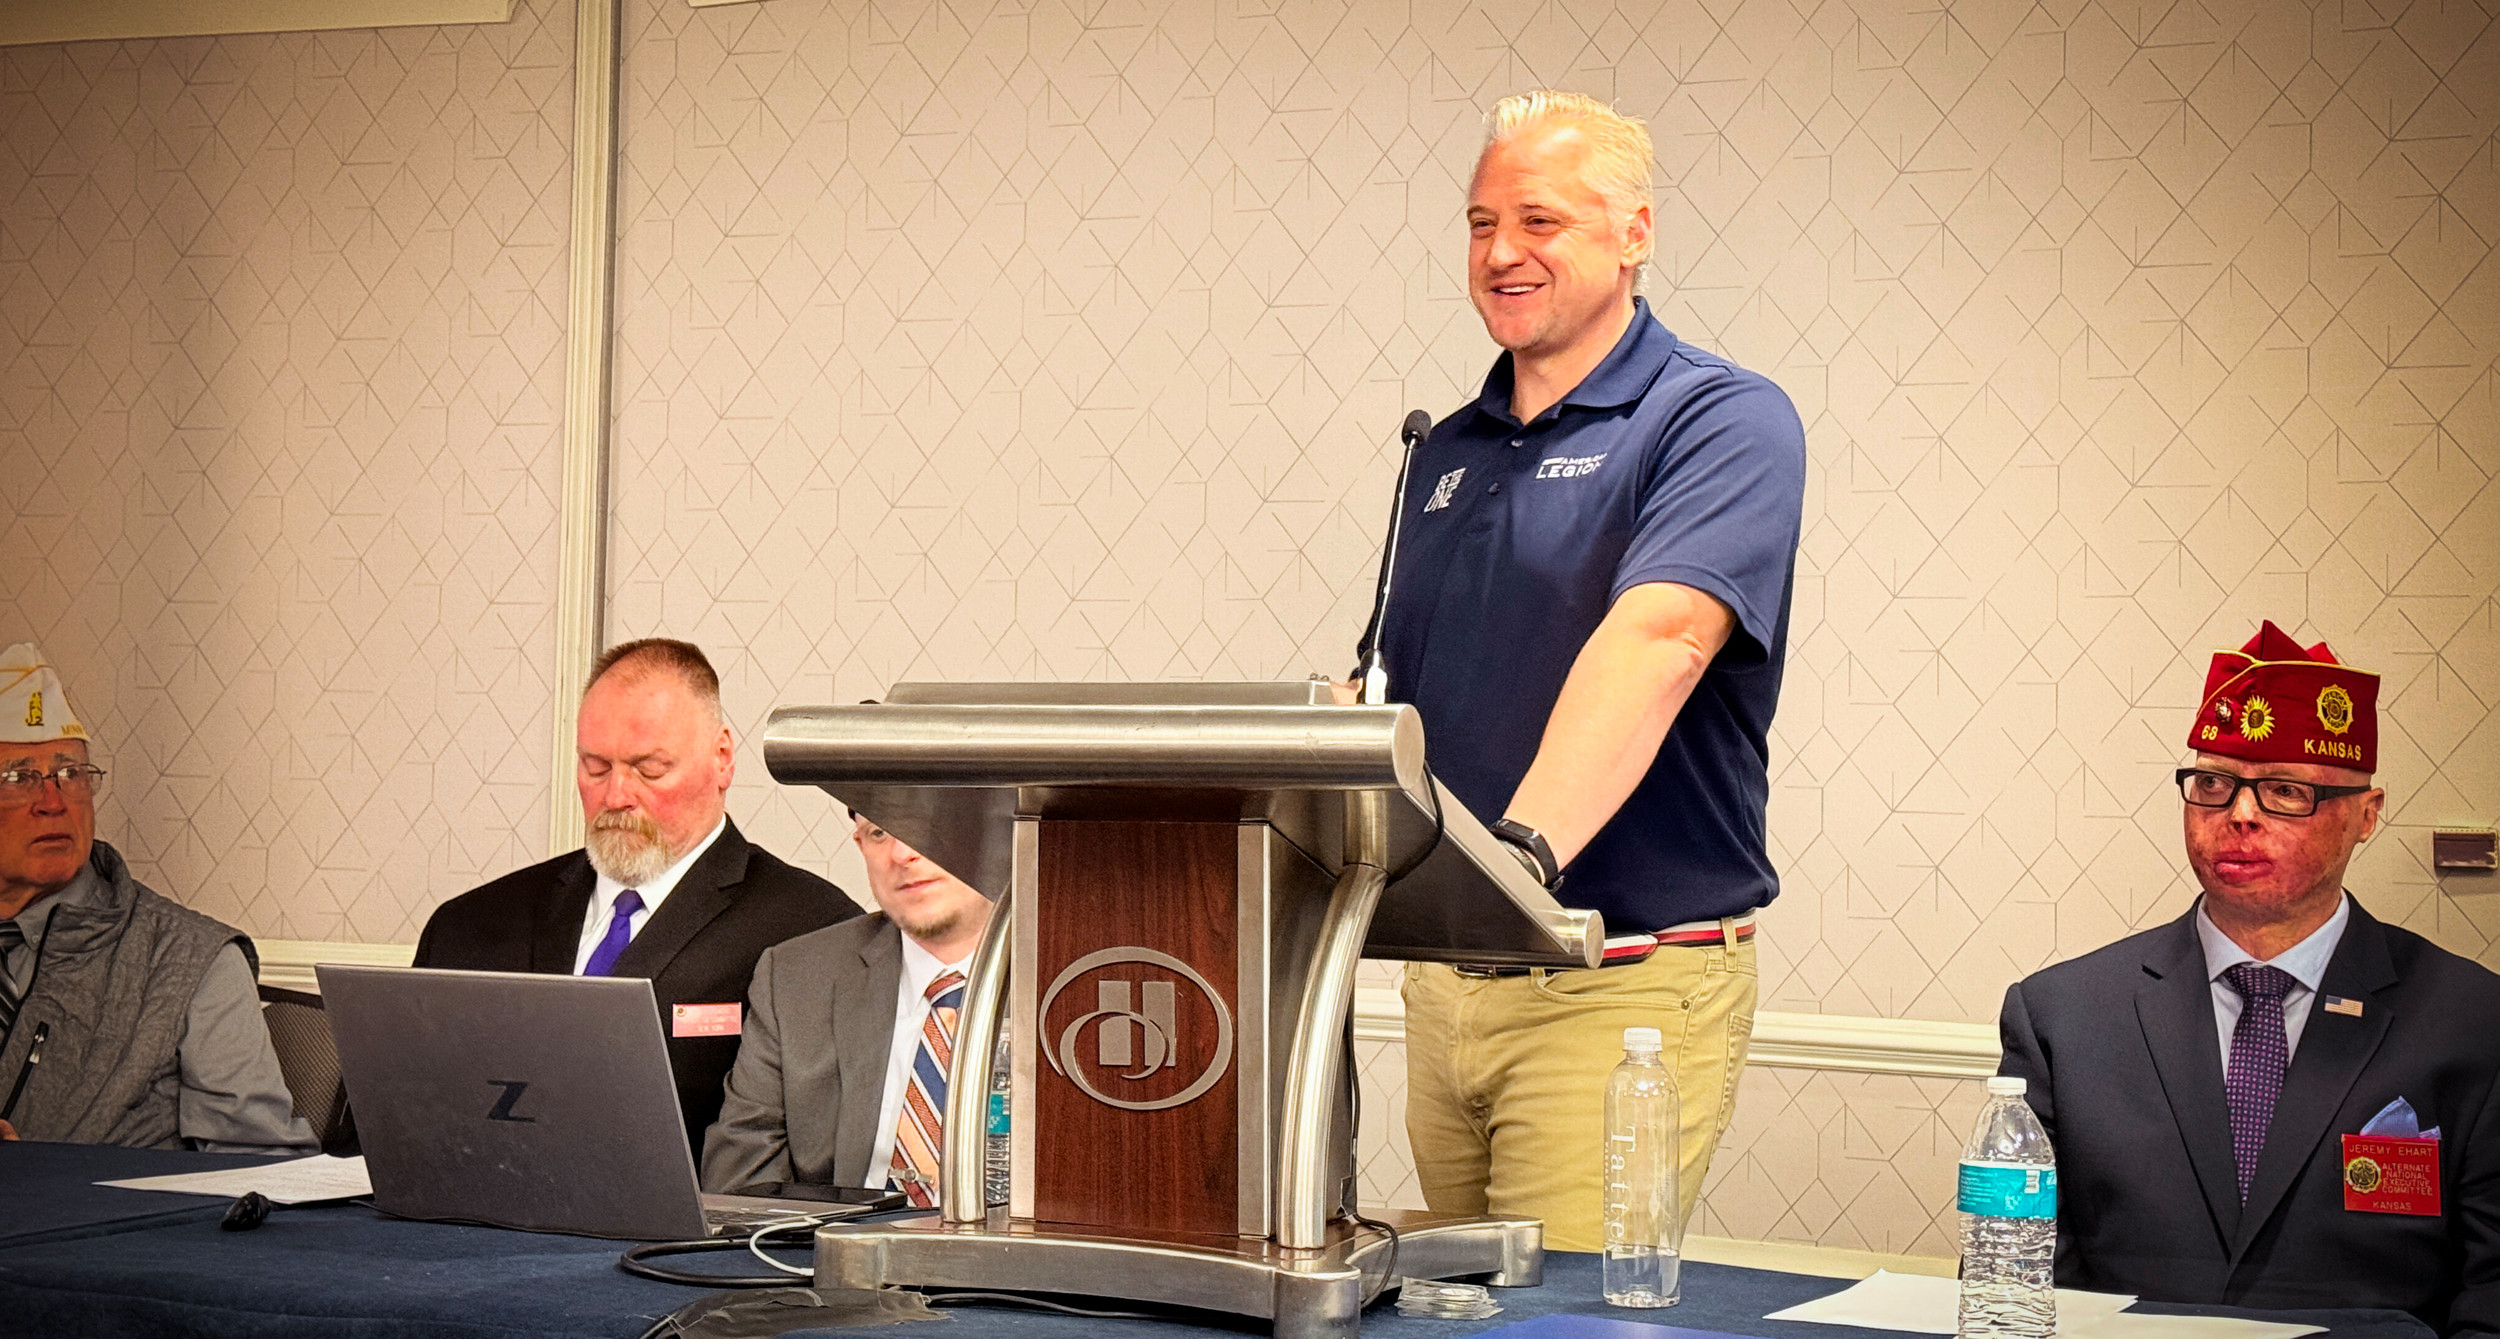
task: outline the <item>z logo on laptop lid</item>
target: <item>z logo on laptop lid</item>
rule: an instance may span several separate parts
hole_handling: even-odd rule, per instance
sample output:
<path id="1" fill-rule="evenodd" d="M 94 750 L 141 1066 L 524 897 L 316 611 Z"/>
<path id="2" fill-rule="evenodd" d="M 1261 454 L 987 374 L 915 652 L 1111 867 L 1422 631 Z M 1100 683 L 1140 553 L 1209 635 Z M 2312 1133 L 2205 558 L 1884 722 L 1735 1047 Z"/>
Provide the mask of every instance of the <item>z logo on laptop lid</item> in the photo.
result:
<path id="1" fill-rule="evenodd" d="M 526 1081 L 488 1080 L 488 1085 L 502 1088 L 503 1092 L 485 1116 L 487 1120 L 516 1123 L 536 1123 L 536 1117 L 516 1115 L 514 1108 L 530 1084 Z"/>

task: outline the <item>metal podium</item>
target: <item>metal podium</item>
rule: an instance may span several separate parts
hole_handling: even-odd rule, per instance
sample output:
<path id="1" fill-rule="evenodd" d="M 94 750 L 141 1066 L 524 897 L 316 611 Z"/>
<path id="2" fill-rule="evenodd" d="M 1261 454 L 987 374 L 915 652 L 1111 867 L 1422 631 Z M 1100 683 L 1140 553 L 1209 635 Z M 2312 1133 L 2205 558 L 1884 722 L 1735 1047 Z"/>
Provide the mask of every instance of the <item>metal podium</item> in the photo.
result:
<path id="1" fill-rule="evenodd" d="M 1349 1011 L 1360 957 L 1594 967 L 1604 936 L 1596 914 L 1561 907 L 1428 771 L 1421 722 L 1410 706 L 1335 706 L 1324 682 L 1273 684 L 900 684 L 879 704 L 778 709 L 766 725 L 765 762 L 779 782 L 822 787 L 999 903 L 970 965 L 945 1113 L 940 1215 L 890 1224 L 824 1227 L 816 1238 L 817 1279 L 842 1286 L 974 1287 L 1150 1300 L 1272 1319 L 1279 1339 L 1353 1335 L 1363 1303 L 1394 1273 L 1419 1278 L 1488 1274 L 1497 1285 L 1539 1282 L 1543 1234 L 1538 1220 L 1381 1211 L 1395 1238 L 1347 1218 L 1354 1175 Z M 1011 1036 L 1011 1204 L 984 1209 L 983 1137 L 988 1075 L 1003 1018 Z"/>

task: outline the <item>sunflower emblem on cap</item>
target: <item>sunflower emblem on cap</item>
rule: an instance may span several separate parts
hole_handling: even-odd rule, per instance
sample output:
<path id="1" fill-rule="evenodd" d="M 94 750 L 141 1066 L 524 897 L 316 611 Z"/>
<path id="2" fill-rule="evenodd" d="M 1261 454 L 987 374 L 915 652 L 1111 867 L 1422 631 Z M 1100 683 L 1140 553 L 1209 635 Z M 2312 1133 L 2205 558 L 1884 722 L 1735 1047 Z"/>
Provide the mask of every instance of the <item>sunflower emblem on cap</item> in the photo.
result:
<path id="1" fill-rule="evenodd" d="M 2273 732 L 2274 722 L 2271 706 L 2264 697 L 2251 694 L 2244 702 L 2240 714 L 2240 734 L 2253 741 L 2263 741 Z"/>
<path id="2" fill-rule="evenodd" d="M 2354 711 L 2353 699 L 2341 684 L 2330 684 L 2321 691 L 2316 701 L 2316 711 L 2320 724 L 2331 733 L 2339 735 L 2346 733 L 2353 723 Z"/>

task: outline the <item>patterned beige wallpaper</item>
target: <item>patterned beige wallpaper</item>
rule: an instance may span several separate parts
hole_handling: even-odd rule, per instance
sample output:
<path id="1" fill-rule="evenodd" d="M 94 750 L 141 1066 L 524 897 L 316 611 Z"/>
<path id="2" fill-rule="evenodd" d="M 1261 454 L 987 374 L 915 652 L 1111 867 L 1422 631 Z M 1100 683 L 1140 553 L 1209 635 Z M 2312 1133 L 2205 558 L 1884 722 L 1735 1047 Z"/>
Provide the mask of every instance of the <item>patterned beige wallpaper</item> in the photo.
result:
<path id="1" fill-rule="evenodd" d="M 1806 414 L 1813 460 L 1771 827 L 1790 885 L 1765 934 L 1766 1008 L 1980 1021 L 2010 978 L 2176 913 L 2186 900 L 2166 779 L 2206 653 L 2269 615 L 2382 671 L 2393 821 L 2354 875 L 2374 910 L 2500 962 L 2500 884 L 2429 871 L 2428 828 L 2500 820 L 2500 262 L 2500 40 L 2488 2 L 2065 4 L 1734 1 L 1279 5 L 627 0 L 609 633 L 688 635 L 714 650 L 743 730 L 778 703 L 852 700 L 904 677 L 1267 678 L 1341 667 L 1363 611 L 1404 410 L 1459 404 L 1491 356 L 1463 295 L 1458 207 L 1484 104 L 1537 82 L 1586 88 L 1652 119 L 1661 166 L 1655 303 L 1673 329 L 1778 377 Z M 570 81 L 570 6 L 531 0 L 508 26 L 16 48 L 0 60 L 0 628 L 45 641 L 114 748 L 105 826 L 167 888 L 267 936 L 404 941 L 433 901 L 537 855 L 544 821 Z M 1973 1103 L 1954 1081 L 1761 1070 L 1749 1076 L 1701 1229 L 1890 1250 L 1942 1250 L 1941 1178 Z M 756 837 L 802 863 L 849 871 L 832 806 L 770 786 L 750 745 L 736 808 Z M 1365 1164 L 1375 1200 L 1404 1200 L 1398 1048 L 1367 1042 Z"/>
<path id="2" fill-rule="evenodd" d="M 569 184 L 571 5 L 530 0 L 504 25 L 15 47 L 0 51 L 0 604 L 0 642 L 36 637 L 59 665 L 112 770 L 100 828 L 159 889 L 265 937 L 410 941 L 433 903 L 543 852 Z"/>
<path id="3" fill-rule="evenodd" d="M 2011 978 L 2178 913 L 2187 899 L 2168 778 L 2206 655 L 2271 616 L 2384 673 L 2393 826 L 2360 860 L 2354 882 L 2376 911 L 2500 962 L 2500 884 L 2432 876 L 2427 828 L 2500 818 L 2500 412 L 2490 335 L 2500 324 L 2500 43 L 2488 4 L 1825 3 L 1290 4 L 836 3 L 783 0 L 711 10 L 631 0 L 622 181 L 613 628 L 693 636 L 720 653 L 735 711 L 752 727 L 774 703 L 855 700 L 903 677 L 1262 678 L 1341 668 L 1365 607 L 1401 413 L 1463 401 L 1492 354 L 1463 298 L 1460 200 L 1485 104 L 1547 81 L 1603 94 L 1651 120 L 1661 167 L 1655 304 L 1672 329 L 1778 377 L 1805 413 L 1813 459 L 1771 826 L 1789 890 L 1767 920 L 1766 1008 L 1985 1021 Z M 1955 1081 L 1763 1070 L 1749 1077 L 1702 1229 L 1889 1250 L 1944 1250 L 1940 1187 L 1974 1104 Z M 758 838 L 807 863 L 843 867 L 830 805 L 770 788 L 751 749 L 737 803 Z M 1397 1048 L 1367 1044 L 1365 1161 L 1375 1199 L 1405 1198 Z"/>

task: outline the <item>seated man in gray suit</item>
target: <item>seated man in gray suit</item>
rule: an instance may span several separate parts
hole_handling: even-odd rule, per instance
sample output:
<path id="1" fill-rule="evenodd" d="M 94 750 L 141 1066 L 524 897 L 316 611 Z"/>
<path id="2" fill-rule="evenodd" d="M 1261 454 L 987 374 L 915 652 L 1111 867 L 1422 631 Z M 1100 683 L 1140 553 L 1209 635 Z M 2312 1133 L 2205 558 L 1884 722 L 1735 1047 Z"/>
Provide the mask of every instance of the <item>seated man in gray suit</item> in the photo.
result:
<path id="1" fill-rule="evenodd" d="M 993 909 L 986 897 L 856 813 L 854 835 L 880 912 L 800 936 L 764 951 L 754 974 L 739 1054 L 726 1083 L 721 1113 L 703 1141 L 702 1182 L 707 1189 L 724 1191 L 764 1181 L 900 1188 L 920 1207 L 936 1206 L 941 1125 L 954 1031 L 970 959 Z"/>
<path id="2" fill-rule="evenodd" d="M 2500 1331 L 2500 976 L 2371 916 L 2342 886 L 2351 853 L 2378 825 L 2386 793 L 2374 785 L 2377 676 L 2339 663 L 2324 644 L 2304 648 L 2269 622 L 2242 650 L 2217 652 L 2189 739 L 2196 761 L 2180 771 L 2187 858 L 2204 895 L 2182 918 L 2034 975 L 2009 989 L 2002 1014 L 2003 1072 L 2028 1080 L 2028 1098 L 2054 1142 L 2059 1168 L 2056 1282 L 2155 1300 L 2278 1309 L 2341 1307 L 2405 1309 L 2446 1335 Z"/>
<path id="3" fill-rule="evenodd" d="M 312 1151 L 317 1145 L 309 1125 L 297 1116 L 259 1006 L 254 946 L 240 931 L 160 896 L 138 880 L 117 850 L 95 836 L 97 784 L 105 773 L 89 759 L 89 733 L 72 710 L 58 675 L 30 642 L 0 650 L 0 1139 L 250 1152 Z"/>

